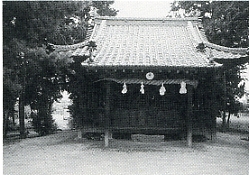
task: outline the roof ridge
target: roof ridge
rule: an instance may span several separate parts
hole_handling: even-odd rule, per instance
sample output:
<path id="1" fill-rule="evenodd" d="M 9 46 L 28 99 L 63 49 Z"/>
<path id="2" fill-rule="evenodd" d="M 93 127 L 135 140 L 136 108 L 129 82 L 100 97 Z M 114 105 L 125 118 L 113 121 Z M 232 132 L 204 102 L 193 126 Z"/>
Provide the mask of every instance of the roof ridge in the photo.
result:
<path id="1" fill-rule="evenodd" d="M 196 43 L 193 43 L 195 47 L 200 43 L 203 42 L 202 38 L 195 32 L 195 28 L 192 22 L 188 21 L 187 28 L 190 32 L 193 38 L 193 41 Z"/>
<path id="2" fill-rule="evenodd" d="M 112 17 L 108 16 L 99 16 L 94 19 L 105 20 L 119 20 L 124 21 L 128 20 L 133 21 L 139 20 L 144 21 L 151 21 L 149 20 L 158 21 L 198 21 L 200 20 L 196 17 L 193 17 L 179 18 L 164 17 L 156 18 L 151 18 L 147 17 L 149 18 L 143 17 L 116 17 L 110 16 Z"/>
<path id="3" fill-rule="evenodd" d="M 103 31 L 106 25 L 106 20 L 102 20 L 100 24 L 100 26 L 98 30 L 98 32 L 97 32 L 95 37 L 93 37 L 96 31 L 94 31 L 94 34 L 93 32 L 90 38 L 90 40 L 96 41 L 99 37 L 100 35 Z"/>

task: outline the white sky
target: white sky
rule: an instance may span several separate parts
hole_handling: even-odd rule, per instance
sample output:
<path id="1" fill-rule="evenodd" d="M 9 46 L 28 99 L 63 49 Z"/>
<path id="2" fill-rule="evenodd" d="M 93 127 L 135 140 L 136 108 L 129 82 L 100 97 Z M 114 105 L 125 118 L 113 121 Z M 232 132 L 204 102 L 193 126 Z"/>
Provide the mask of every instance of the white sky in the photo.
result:
<path id="1" fill-rule="evenodd" d="M 113 5 L 111 6 L 117 10 L 119 10 L 117 17 L 140 17 L 155 18 L 166 17 L 170 10 L 170 3 L 174 2 L 172 0 L 164 1 L 145 1 L 141 0 L 135 1 L 115 0 Z"/>

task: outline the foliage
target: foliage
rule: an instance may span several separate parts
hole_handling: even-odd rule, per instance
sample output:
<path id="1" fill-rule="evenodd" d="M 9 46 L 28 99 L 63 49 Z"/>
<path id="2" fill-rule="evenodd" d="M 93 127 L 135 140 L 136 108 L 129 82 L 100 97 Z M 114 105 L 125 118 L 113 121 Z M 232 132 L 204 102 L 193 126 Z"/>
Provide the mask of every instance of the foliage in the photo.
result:
<path id="1" fill-rule="evenodd" d="M 56 44 L 67 44 L 73 40 L 77 39 L 80 40 L 84 39 L 84 32 L 76 33 L 79 31 L 84 29 L 84 25 L 78 24 L 72 24 L 74 19 L 76 19 L 75 15 L 79 15 L 79 18 L 84 18 L 86 13 L 83 9 L 88 6 L 88 2 L 72 1 L 60 1 L 56 2 L 50 1 L 18 1 L 12 2 L 7 1 L 3 3 L 3 10 L 4 42 L 7 42 L 13 38 L 16 38 L 27 41 L 27 43 L 30 47 L 39 46 L 44 43 L 44 39 L 47 38 L 49 42 Z M 74 30 L 74 32 L 71 31 Z"/>
<path id="2" fill-rule="evenodd" d="M 115 2 L 113 1 L 93 1 L 93 4 L 92 5 L 97 8 L 97 13 L 102 16 L 116 16 L 118 12 L 118 10 L 116 10 L 110 7 L 110 5 L 111 5 Z"/>
<path id="3" fill-rule="evenodd" d="M 249 32 L 248 28 L 249 12 L 249 2 L 243 1 L 240 2 L 236 1 L 193 1 L 178 1 L 180 2 L 175 1 L 172 5 L 172 11 L 176 11 L 180 9 L 185 9 L 185 16 L 194 16 L 201 17 L 204 27 L 206 35 L 211 42 L 228 47 L 245 47 L 245 48 L 249 47 L 249 37 L 248 39 Z"/>

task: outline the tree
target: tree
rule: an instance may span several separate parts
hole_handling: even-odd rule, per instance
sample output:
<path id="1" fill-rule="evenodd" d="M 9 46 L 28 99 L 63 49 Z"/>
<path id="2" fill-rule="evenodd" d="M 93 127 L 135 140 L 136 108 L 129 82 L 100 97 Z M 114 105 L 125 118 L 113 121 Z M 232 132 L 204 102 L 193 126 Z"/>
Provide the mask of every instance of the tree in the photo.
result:
<path id="1" fill-rule="evenodd" d="M 21 85 L 16 82 L 13 70 L 9 69 L 4 67 L 3 70 L 3 110 L 3 134 L 4 138 L 6 137 L 8 129 L 9 125 L 8 127 L 9 115 L 12 113 L 10 112 L 14 112 L 14 106 L 19 93 L 21 90 Z"/>
<path id="2" fill-rule="evenodd" d="M 104 9 L 103 15 L 110 13 L 114 14 L 115 10 L 109 7 L 112 2 L 68 1 L 60 1 L 56 2 L 50 1 L 38 1 L 34 2 L 28 1 L 24 2 L 20 1 L 5 1 L 3 4 L 3 39 L 4 93 L 4 115 L 7 120 L 9 112 L 13 110 L 15 101 L 24 91 L 24 97 L 20 100 L 25 104 L 30 104 L 32 108 L 38 111 L 38 119 L 36 122 L 38 132 L 44 123 L 46 129 L 45 134 L 48 133 L 51 127 L 51 105 L 53 101 L 60 97 L 59 91 L 68 86 L 68 77 L 72 76 L 72 69 L 69 68 L 71 61 L 67 55 L 62 55 L 53 51 L 53 44 L 74 44 L 85 39 L 87 31 L 90 9 L 90 5 L 94 5 Z M 8 124 L 5 119 L 4 125 L 6 129 Z M 20 128 L 22 131 L 24 128 Z"/>
<path id="3" fill-rule="evenodd" d="M 239 2 L 233 1 L 229 2 L 219 1 L 178 1 L 180 2 L 175 1 L 172 5 L 172 11 L 179 11 L 180 8 L 185 10 L 184 16 L 194 16 L 199 17 L 202 21 L 203 26 L 207 37 L 210 42 L 227 47 L 238 48 L 242 47 L 247 48 L 249 47 L 249 37 L 248 39 L 249 32 L 248 28 L 249 20 L 249 2 Z M 219 109 L 223 112 L 223 130 L 226 126 L 226 123 L 229 124 L 230 114 L 233 113 L 237 113 L 239 109 L 239 105 L 237 101 L 238 97 L 242 97 L 244 93 L 244 84 L 239 85 L 242 79 L 240 73 L 244 66 L 243 62 L 237 61 L 238 62 L 232 61 L 234 62 L 229 62 L 223 63 L 224 70 L 224 83 L 220 85 L 220 90 L 216 93 L 222 94 L 223 98 L 221 98 L 224 104 L 220 103 Z M 226 113 L 224 112 L 228 112 L 227 123 L 226 120 Z"/>
<path id="4" fill-rule="evenodd" d="M 15 1 L 17 2 L 3 2 L 3 36 L 4 42 L 3 53 L 4 59 L 3 63 L 4 69 L 4 112 L 5 116 L 4 125 L 5 130 L 4 135 L 6 135 L 8 126 L 8 117 L 9 111 L 13 111 L 15 102 L 18 96 L 20 103 L 20 123 L 24 123 L 23 108 L 24 104 L 31 104 L 34 108 L 35 104 L 41 104 L 35 106 L 41 111 L 50 110 L 50 105 L 43 105 L 49 103 L 50 104 L 60 89 L 60 86 L 52 86 L 45 81 L 52 79 L 59 73 L 60 68 L 55 64 L 53 59 L 49 59 L 49 53 L 46 52 L 46 42 L 43 41 L 45 37 L 52 41 L 54 40 L 56 31 L 56 26 L 66 21 L 65 15 L 71 15 L 75 12 L 80 11 L 84 3 L 78 2 L 21 2 Z M 41 112 L 40 114 L 41 118 L 50 119 L 49 112 Z M 23 124 L 20 128 L 20 137 L 25 139 L 24 126 Z M 41 93 L 39 87 L 40 88 L 47 93 L 43 93 L 42 98 L 36 94 Z M 62 33 L 62 35 L 66 38 L 67 33 Z M 24 96 L 20 95 L 24 93 Z"/>
<path id="5" fill-rule="evenodd" d="M 5 59 L 3 61 L 3 92 L 3 108 L 4 118 L 3 122 L 4 130 L 4 137 L 6 137 L 8 129 L 8 127 L 9 115 L 14 112 L 14 106 L 18 97 L 20 97 L 24 89 L 23 87 L 22 74 L 23 62 L 20 58 L 18 53 L 22 53 L 19 51 L 23 51 L 27 50 L 23 47 L 23 43 L 24 42 L 13 39 L 10 43 L 9 45 L 4 45 L 3 50 L 3 54 Z M 24 117 L 23 120 L 24 122 Z"/>

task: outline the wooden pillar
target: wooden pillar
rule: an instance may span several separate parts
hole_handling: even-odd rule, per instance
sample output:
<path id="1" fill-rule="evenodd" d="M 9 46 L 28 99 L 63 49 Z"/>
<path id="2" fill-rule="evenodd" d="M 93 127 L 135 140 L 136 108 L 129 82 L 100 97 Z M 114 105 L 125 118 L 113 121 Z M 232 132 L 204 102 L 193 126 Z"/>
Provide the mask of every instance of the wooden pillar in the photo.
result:
<path id="1" fill-rule="evenodd" d="M 188 90 L 187 95 L 187 145 L 188 147 L 192 147 L 192 131 L 193 133 L 192 128 L 192 97 L 193 93 L 192 86 L 189 85 L 187 89 Z"/>
<path id="2" fill-rule="evenodd" d="M 212 119 L 211 124 L 212 124 L 211 128 L 212 126 L 211 131 L 211 139 L 212 141 L 216 141 L 217 136 L 216 133 L 217 132 L 216 125 L 216 117 L 213 113 L 212 116 L 211 115 Z"/>
<path id="3" fill-rule="evenodd" d="M 78 139 L 82 139 L 82 130 L 80 129 L 78 129 Z"/>
<path id="4" fill-rule="evenodd" d="M 110 84 L 110 83 L 108 80 L 106 83 L 106 90 L 105 105 L 105 132 L 104 141 L 105 147 L 108 147 L 109 145 L 110 127 L 110 99 L 111 101 L 110 94 L 111 96 L 110 87 L 111 89 Z"/>
<path id="5" fill-rule="evenodd" d="M 104 141 L 105 147 L 108 147 L 109 145 L 109 129 L 105 129 Z"/>
<path id="6" fill-rule="evenodd" d="M 224 89 L 223 104 L 223 110 L 222 123 L 222 127 L 223 133 L 226 129 L 226 95 L 227 91 L 226 86 L 226 73 L 224 70 L 223 75 L 223 84 L 224 88 L 223 91 Z"/>
<path id="7" fill-rule="evenodd" d="M 217 107 L 218 105 L 216 100 L 215 89 L 215 85 L 214 81 L 212 81 L 211 94 L 211 103 L 210 107 L 211 105 L 210 111 L 211 109 L 211 140 L 214 141 L 216 140 L 216 120 L 217 110 L 218 112 Z M 214 74 L 213 78 L 215 76 Z M 216 71 L 215 73 L 217 73 Z"/>

